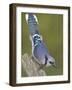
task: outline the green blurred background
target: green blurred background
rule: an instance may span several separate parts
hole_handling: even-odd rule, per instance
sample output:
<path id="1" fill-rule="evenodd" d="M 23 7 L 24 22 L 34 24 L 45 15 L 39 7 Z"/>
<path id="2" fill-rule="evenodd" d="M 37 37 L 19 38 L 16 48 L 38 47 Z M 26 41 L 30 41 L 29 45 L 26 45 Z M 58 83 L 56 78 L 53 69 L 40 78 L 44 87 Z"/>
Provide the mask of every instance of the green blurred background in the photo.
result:
<path id="1" fill-rule="evenodd" d="M 63 15 L 53 14 L 41 14 L 37 13 L 39 14 L 34 14 L 37 16 L 39 24 L 39 31 L 43 38 L 43 40 L 46 45 L 48 49 L 50 54 L 55 58 L 56 62 L 56 68 L 52 67 L 45 67 L 44 69 L 46 73 L 48 76 L 51 75 L 49 76 L 54 75 L 62 75 L 63 73 Z M 22 44 L 21 49 L 22 55 L 25 53 L 29 53 L 27 54 L 31 55 L 31 43 L 29 39 L 29 29 L 25 19 L 25 13 L 21 13 L 21 23 L 22 27 L 21 25 L 22 29 L 21 28 L 22 32 L 22 37 L 21 41 L 22 39 L 21 46 Z M 22 77 L 27 76 L 25 70 L 24 71 L 22 67 L 21 70 L 22 72 L 21 73 Z"/>

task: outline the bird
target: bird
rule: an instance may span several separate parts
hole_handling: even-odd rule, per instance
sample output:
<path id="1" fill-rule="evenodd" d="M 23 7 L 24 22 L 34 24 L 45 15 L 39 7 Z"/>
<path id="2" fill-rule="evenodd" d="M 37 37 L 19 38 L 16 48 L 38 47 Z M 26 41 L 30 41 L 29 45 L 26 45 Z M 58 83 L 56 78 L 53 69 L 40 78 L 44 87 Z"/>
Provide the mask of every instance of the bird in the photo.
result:
<path id="1" fill-rule="evenodd" d="M 39 31 L 39 24 L 38 19 L 36 15 L 32 13 L 27 13 L 25 16 L 27 24 L 28 24 L 30 36 L 29 34 L 30 38 L 30 39 L 32 46 L 32 55 L 36 62 L 43 67 L 46 66 L 46 67 L 51 66 L 55 66 L 53 67 L 57 66 L 55 64 L 55 58 L 51 56 L 48 50 L 48 49 L 45 44 L 43 40 L 43 38 Z"/>

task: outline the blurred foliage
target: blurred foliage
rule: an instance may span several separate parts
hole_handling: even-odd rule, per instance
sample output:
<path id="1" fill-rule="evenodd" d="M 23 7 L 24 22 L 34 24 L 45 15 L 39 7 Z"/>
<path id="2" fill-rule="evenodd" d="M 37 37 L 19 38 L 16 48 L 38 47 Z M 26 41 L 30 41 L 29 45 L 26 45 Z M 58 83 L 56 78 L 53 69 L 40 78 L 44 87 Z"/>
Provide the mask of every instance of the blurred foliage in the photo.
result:
<path id="1" fill-rule="evenodd" d="M 43 40 L 47 47 L 50 54 L 55 58 L 56 62 L 56 68 L 52 67 L 45 67 L 44 70 L 46 71 L 47 75 L 62 75 L 63 73 L 63 15 L 53 14 L 34 14 L 37 16 L 39 24 L 39 31 L 43 38 Z M 22 30 L 21 28 L 22 32 L 22 37 L 21 41 L 22 40 L 21 45 L 22 47 L 21 46 L 22 55 L 25 53 L 29 53 L 27 54 L 31 55 L 31 43 L 29 39 L 29 29 L 25 19 L 25 13 L 22 13 L 21 16 L 21 20 Z M 24 72 L 22 68 L 22 76 L 26 76 L 25 71 Z"/>

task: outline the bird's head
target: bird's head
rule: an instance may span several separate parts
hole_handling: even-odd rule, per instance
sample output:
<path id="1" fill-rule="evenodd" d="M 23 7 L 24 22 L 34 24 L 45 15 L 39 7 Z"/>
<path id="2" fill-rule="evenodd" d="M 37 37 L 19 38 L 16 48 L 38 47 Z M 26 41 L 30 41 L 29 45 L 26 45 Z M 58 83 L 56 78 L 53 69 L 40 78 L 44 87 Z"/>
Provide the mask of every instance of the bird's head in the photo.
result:
<path id="1" fill-rule="evenodd" d="M 56 67 L 55 60 L 52 56 L 48 55 L 49 56 L 45 56 L 45 62 L 46 66 L 51 66 Z"/>

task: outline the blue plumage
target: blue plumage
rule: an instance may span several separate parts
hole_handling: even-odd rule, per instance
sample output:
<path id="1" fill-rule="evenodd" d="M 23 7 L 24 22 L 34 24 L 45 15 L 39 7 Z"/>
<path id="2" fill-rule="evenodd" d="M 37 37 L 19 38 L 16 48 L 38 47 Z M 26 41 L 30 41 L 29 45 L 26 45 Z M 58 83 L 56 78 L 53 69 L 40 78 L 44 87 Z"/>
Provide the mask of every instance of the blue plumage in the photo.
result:
<path id="1" fill-rule="evenodd" d="M 30 37 L 32 44 L 32 54 L 35 59 L 40 65 L 44 65 L 48 66 L 53 65 L 54 67 L 55 63 L 55 60 L 49 53 L 47 48 L 44 43 L 42 39 L 42 37 L 39 32 L 38 21 L 36 16 L 31 13 L 27 14 L 26 15 L 26 20 L 28 24 L 29 27 Z"/>

